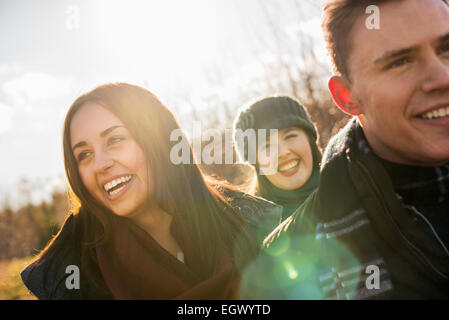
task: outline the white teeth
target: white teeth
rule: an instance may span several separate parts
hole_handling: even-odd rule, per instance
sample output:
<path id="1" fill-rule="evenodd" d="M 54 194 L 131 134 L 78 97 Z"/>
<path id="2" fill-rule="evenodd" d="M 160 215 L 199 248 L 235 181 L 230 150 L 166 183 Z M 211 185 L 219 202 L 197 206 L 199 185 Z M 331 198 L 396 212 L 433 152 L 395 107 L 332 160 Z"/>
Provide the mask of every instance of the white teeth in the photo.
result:
<path id="1" fill-rule="evenodd" d="M 278 171 L 284 172 L 289 170 L 297 166 L 299 162 L 299 160 L 297 160 L 295 161 L 289 162 L 289 163 L 281 167 L 279 167 Z"/>
<path id="2" fill-rule="evenodd" d="M 119 188 L 114 190 L 109 193 L 111 195 L 117 194 L 119 192 L 126 186 L 124 185 L 120 187 Z"/>
<path id="3" fill-rule="evenodd" d="M 130 174 L 129 176 L 125 176 L 120 178 L 114 179 L 114 180 L 107 183 L 104 186 L 105 191 L 108 191 L 119 184 L 122 183 L 129 181 L 132 177 Z M 121 187 L 118 189 L 116 190 L 120 190 L 123 188 Z M 117 191 L 115 190 L 110 193 L 113 194 L 113 192 Z"/>
<path id="4" fill-rule="evenodd" d="M 431 111 L 428 112 L 422 115 L 421 117 L 425 119 L 433 119 L 440 118 L 444 117 L 449 116 L 449 106 L 447 107 L 443 107 L 439 109 Z"/>

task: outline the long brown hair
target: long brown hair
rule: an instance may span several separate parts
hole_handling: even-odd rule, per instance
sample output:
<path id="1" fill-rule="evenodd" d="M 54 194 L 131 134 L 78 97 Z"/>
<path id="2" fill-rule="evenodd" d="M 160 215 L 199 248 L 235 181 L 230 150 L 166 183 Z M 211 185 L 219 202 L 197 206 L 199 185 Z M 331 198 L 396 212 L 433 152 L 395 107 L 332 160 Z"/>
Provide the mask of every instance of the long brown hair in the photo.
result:
<path id="1" fill-rule="evenodd" d="M 170 151 L 177 141 L 170 141 L 170 133 L 180 127 L 172 113 L 149 91 L 141 87 L 125 83 L 110 83 L 98 87 L 80 96 L 70 107 L 65 118 L 63 133 L 63 147 L 66 176 L 73 195 L 72 203 L 79 206 L 79 210 L 73 210 L 79 217 L 79 232 L 75 241 L 82 243 L 82 265 L 88 266 L 95 262 L 94 247 L 109 239 L 112 219 L 117 217 L 91 195 L 82 182 L 79 174 L 77 162 L 71 149 L 70 126 L 74 114 L 88 101 L 100 104 L 120 119 L 143 151 L 152 170 L 153 182 L 156 187 L 153 198 L 161 208 L 174 217 L 174 219 L 181 216 L 197 250 L 206 275 L 212 273 L 225 252 L 231 253 L 237 261 L 257 253 L 257 245 L 250 233 L 245 219 L 239 210 L 235 210 L 218 189 L 229 187 L 203 174 L 196 163 L 190 146 L 190 164 L 174 165 L 170 159 Z M 52 241 L 44 251 L 50 253 Z"/>

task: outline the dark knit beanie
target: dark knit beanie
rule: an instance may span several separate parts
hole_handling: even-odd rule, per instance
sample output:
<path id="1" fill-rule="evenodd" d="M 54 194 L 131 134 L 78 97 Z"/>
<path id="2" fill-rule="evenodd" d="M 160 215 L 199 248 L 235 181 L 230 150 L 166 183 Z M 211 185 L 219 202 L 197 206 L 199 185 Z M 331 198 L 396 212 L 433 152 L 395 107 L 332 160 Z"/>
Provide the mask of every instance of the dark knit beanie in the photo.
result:
<path id="1" fill-rule="evenodd" d="M 244 132 L 248 129 L 253 129 L 257 131 L 259 129 L 276 129 L 281 130 L 290 127 L 299 127 L 307 134 L 312 141 L 316 142 L 317 138 L 317 131 L 307 112 L 303 106 L 296 100 L 287 96 L 275 96 L 262 99 L 241 110 L 234 123 L 234 141 L 237 151 L 242 159 L 247 162 L 248 160 L 248 143 L 247 139 L 236 139 L 237 130 L 240 129 Z"/>

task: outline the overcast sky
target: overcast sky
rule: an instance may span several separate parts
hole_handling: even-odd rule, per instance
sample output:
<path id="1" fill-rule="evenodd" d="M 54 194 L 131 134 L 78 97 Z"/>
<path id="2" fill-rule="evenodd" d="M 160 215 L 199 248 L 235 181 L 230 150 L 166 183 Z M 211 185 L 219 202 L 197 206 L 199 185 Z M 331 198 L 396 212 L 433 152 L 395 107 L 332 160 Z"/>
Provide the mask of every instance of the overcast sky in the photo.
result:
<path id="1" fill-rule="evenodd" d="M 62 124 L 65 113 L 75 98 L 85 91 L 105 82 L 124 81 L 145 86 L 158 96 L 169 106 L 177 107 L 175 114 L 187 112 L 177 100 L 186 93 L 199 96 L 208 90 L 206 71 L 220 69 L 225 78 L 242 80 L 247 74 L 255 55 L 260 54 L 270 55 L 270 48 L 259 47 L 254 34 L 263 35 L 262 27 L 267 21 L 267 11 L 273 23 L 290 32 L 294 36 L 299 29 L 319 38 L 319 8 L 323 1 L 317 0 L 179 0 L 137 1 L 85 0 L 81 1 L 51 0 L 0 0 L 0 145 L 1 155 L 0 176 L 0 205 L 7 193 L 11 199 L 21 178 L 29 179 L 42 190 L 51 190 L 54 184 L 61 183 L 55 178 L 63 176 L 62 143 Z M 305 19 L 300 19 L 290 13 L 298 8 L 300 2 L 305 9 Z"/>

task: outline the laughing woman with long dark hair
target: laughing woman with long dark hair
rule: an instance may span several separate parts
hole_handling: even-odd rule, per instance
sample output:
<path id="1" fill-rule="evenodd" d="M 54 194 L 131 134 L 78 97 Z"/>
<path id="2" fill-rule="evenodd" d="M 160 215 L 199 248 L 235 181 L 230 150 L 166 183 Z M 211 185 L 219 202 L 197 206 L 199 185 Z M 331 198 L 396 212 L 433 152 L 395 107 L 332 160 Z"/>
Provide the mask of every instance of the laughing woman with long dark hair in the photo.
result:
<path id="1" fill-rule="evenodd" d="M 239 282 L 242 269 L 258 254 L 261 240 L 280 220 L 281 208 L 262 200 L 239 192 L 206 177 L 194 161 L 191 150 L 191 164 L 172 164 L 170 152 L 175 143 L 170 138 L 172 131 L 180 128 L 172 114 L 154 95 L 144 88 L 124 83 L 115 83 L 100 86 L 78 98 L 69 109 L 64 123 L 63 142 L 65 169 L 71 193 L 72 209 L 60 231 L 34 261 L 22 271 L 21 276 L 26 286 L 40 299 L 239 299 Z"/>

